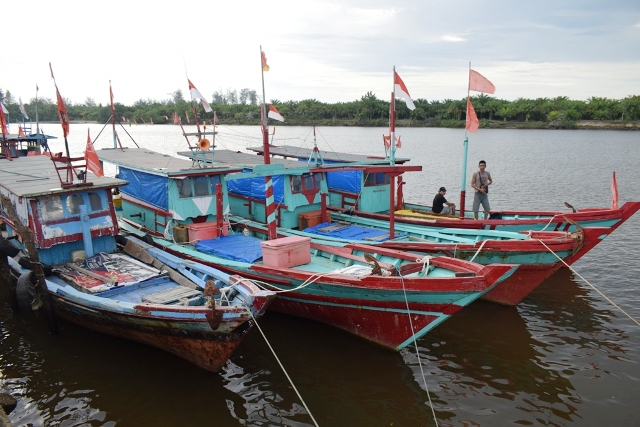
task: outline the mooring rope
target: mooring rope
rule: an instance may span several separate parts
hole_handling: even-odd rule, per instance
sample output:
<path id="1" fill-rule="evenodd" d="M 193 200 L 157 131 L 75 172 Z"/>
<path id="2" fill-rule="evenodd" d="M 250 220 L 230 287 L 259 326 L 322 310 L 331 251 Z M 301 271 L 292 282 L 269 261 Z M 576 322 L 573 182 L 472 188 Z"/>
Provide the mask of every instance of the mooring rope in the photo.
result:
<path id="1" fill-rule="evenodd" d="M 541 240 L 539 239 L 537 240 L 544 246 L 553 254 L 567 267 L 575 274 L 579 277 L 593 289 L 597 292 L 611 304 L 619 310 L 630 319 L 640 327 L 640 322 L 634 318 L 623 309 L 620 307 L 593 285 L 589 281 L 583 277 L 574 269 L 570 266 Z"/>
<path id="2" fill-rule="evenodd" d="M 476 257 L 480 252 L 487 241 L 488 240 L 483 240 L 480 246 L 474 255 L 474 256 L 468 261 L 473 262 Z"/>
<path id="3" fill-rule="evenodd" d="M 308 414 L 316 427 L 319 427 L 309 408 L 296 387 L 290 377 L 277 355 L 271 345 L 263 331 L 260 327 L 251 310 L 247 307 L 250 315 L 255 325 L 260 332 L 262 336 L 275 358 L 295 392 L 302 403 Z"/>
<path id="4" fill-rule="evenodd" d="M 407 312 L 408 317 L 412 334 L 413 341 L 420 370 L 424 384 L 428 399 L 429 403 L 436 426 L 440 425 L 439 424 L 435 412 L 432 401 L 430 396 L 425 374 L 423 368 L 418 347 L 417 342 L 414 331 L 411 316 L 406 290 L 404 282 L 404 278 L 399 270 L 396 266 L 397 274 L 400 276 L 404 295 Z"/>

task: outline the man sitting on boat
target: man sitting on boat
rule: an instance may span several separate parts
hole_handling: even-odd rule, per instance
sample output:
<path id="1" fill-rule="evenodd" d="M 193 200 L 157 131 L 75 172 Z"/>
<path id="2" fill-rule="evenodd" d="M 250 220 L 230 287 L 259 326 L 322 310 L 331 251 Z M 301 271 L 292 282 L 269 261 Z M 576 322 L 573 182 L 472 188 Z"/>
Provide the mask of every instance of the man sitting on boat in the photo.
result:
<path id="1" fill-rule="evenodd" d="M 434 198 L 432 205 L 432 212 L 445 215 L 455 215 L 456 208 L 454 203 L 448 202 L 445 197 L 446 191 L 446 187 L 440 187 L 439 191 Z"/>

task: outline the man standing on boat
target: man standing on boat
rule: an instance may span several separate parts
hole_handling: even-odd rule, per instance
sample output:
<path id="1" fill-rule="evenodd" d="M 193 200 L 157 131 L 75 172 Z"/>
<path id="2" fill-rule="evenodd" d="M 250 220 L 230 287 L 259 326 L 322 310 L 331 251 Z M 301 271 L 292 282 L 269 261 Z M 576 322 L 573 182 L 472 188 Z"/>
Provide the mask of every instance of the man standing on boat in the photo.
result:
<path id="1" fill-rule="evenodd" d="M 479 206 L 482 205 L 484 210 L 484 219 L 488 219 L 490 207 L 488 195 L 488 186 L 493 183 L 490 173 L 486 169 L 486 162 L 482 159 L 479 163 L 479 171 L 474 173 L 472 177 L 471 184 L 475 191 L 474 196 L 473 207 L 474 219 L 478 219 Z"/>
<path id="2" fill-rule="evenodd" d="M 434 198 L 432 205 L 432 211 L 435 213 L 445 215 L 455 215 L 455 204 L 447 201 L 445 197 L 446 191 L 446 187 L 440 187 L 439 191 Z"/>

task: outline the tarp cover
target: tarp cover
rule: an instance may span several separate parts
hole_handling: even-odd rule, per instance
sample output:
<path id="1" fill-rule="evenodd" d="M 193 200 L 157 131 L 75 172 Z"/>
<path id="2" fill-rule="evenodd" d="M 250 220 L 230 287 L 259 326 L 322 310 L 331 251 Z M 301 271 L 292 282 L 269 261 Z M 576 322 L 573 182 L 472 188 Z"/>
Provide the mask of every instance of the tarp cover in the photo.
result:
<path id="1" fill-rule="evenodd" d="M 250 178 L 227 181 L 228 192 L 261 200 L 265 200 L 265 181 L 264 177 L 257 177 L 255 178 Z M 275 203 L 281 203 L 284 198 L 284 180 L 282 175 L 272 177 Z M 249 170 L 245 170 L 244 172 L 251 171 Z"/>
<path id="2" fill-rule="evenodd" d="M 250 263 L 254 262 L 262 257 L 262 249 L 260 245 L 261 240 L 251 236 L 245 236 L 241 234 L 225 236 L 213 239 L 202 240 L 196 243 L 195 248 L 202 252 L 231 260 Z"/>
<path id="3" fill-rule="evenodd" d="M 329 172 L 326 174 L 327 178 L 327 184 L 329 189 L 333 189 L 356 193 L 360 193 L 362 177 L 362 171 L 343 171 L 341 172 Z"/>
<path id="4" fill-rule="evenodd" d="M 303 230 L 304 232 L 329 237 L 349 240 L 351 241 L 358 240 L 381 241 L 389 240 L 389 230 L 376 229 L 354 225 L 348 225 L 341 227 L 343 224 L 326 222 Z M 320 230 L 331 226 L 340 227 L 332 231 L 320 231 Z M 394 233 L 394 238 L 405 237 L 407 233 Z"/>
<path id="5" fill-rule="evenodd" d="M 120 188 L 121 192 L 143 201 L 159 208 L 168 209 L 168 178 L 166 177 L 155 175 L 120 167 L 118 177 L 121 179 L 129 181 L 129 184 Z"/>

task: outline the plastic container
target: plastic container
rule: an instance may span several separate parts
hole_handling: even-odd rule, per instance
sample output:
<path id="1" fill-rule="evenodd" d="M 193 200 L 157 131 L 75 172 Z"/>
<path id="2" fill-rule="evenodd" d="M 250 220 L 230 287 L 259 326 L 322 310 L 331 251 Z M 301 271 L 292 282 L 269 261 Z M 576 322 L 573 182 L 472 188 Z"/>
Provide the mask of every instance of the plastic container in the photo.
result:
<path id="1" fill-rule="evenodd" d="M 202 223 L 192 224 L 187 224 L 186 227 L 188 230 L 188 239 L 190 243 L 194 243 L 201 240 L 211 239 L 219 237 L 219 233 L 218 226 L 216 222 L 206 222 Z M 229 222 L 223 222 L 223 227 L 222 234 L 226 236 L 228 233 Z"/>
<path id="2" fill-rule="evenodd" d="M 310 245 L 311 239 L 307 237 L 295 236 L 290 236 L 261 242 L 263 258 L 263 265 L 270 267 L 281 268 L 287 268 L 310 263 L 311 259 L 310 250 Z"/>
<path id="3" fill-rule="evenodd" d="M 298 229 L 301 230 L 318 225 L 322 222 L 322 213 L 321 209 L 316 211 L 311 211 L 299 214 L 299 225 Z"/>

